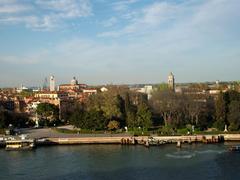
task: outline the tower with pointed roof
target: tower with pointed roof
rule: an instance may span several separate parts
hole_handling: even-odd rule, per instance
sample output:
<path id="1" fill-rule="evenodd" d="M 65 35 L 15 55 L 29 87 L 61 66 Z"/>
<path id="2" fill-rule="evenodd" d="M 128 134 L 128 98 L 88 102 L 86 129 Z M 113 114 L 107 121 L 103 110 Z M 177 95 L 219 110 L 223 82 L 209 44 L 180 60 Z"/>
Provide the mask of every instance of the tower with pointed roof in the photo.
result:
<path id="1" fill-rule="evenodd" d="M 169 89 L 173 90 L 174 92 L 175 90 L 175 78 L 172 72 L 171 72 L 168 77 L 168 85 Z"/>

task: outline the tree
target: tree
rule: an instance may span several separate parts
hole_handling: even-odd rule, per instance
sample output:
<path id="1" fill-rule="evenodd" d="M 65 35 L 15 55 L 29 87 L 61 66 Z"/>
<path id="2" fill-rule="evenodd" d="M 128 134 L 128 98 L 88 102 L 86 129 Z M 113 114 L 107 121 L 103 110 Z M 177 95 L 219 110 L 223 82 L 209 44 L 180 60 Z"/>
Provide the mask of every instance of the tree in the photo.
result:
<path id="1" fill-rule="evenodd" d="M 146 129 L 149 129 L 147 128 L 151 127 L 152 123 L 152 115 L 147 105 L 145 104 L 140 104 L 138 107 L 137 113 L 136 115 L 138 126 L 142 127 Z"/>
<path id="2" fill-rule="evenodd" d="M 167 83 L 163 83 L 159 84 L 156 88 L 157 88 L 157 91 L 164 91 L 169 90 L 169 87 Z"/>
<path id="3" fill-rule="evenodd" d="M 109 93 L 105 93 L 103 97 L 103 106 L 102 104 L 101 108 L 104 113 L 104 116 L 110 120 L 115 119 L 119 119 L 123 118 L 122 107 L 122 100 L 120 96 L 118 95 L 113 95 Z"/>
<path id="4" fill-rule="evenodd" d="M 115 130 L 119 129 L 120 125 L 120 123 L 118 121 L 114 120 L 113 120 L 109 122 L 108 125 L 108 129 L 111 130 Z"/>
<path id="5" fill-rule="evenodd" d="M 202 98 L 201 97 L 194 95 L 196 96 L 190 95 L 192 96 L 188 96 L 188 109 L 187 107 L 189 117 L 190 119 L 190 123 L 193 125 L 198 125 L 199 122 L 199 118 L 201 113 L 204 109 L 204 105 L 205 103 L 201 101 L 198 100 Z"/>
<path id="6" fill-rule="evenodd" d="M 229 129 L 232 130 L 234 130 L 238 129 L 238 121 L 236 120 L 237 114 L 237 107 L 233 107 L 235 106 L 233 104 L 237 105 L 238 102 L 240 102 L 240 93 L 236 91 L 232 90 L 228 91 L 223 94 L 223 97 L 225 104 L 226 111 L 225 109 L 226 115 L 226 123 L 230 125 Z"/>
<path id="7" fill-rule="evenodd" d="M 125 113 L 126 125 L 131 128 L 133 128 L 137 126 L 136 119 L 136 108 L 131 102 L 129 93 L 126 93 L 125 98 L 125 102 L 124 100 L 125 106 Z"/>
<path id="8" fill-rule="evenodd" d="M 69 122 L 76 127 L 80 128 L 81 126 L 81 128 L 85 127 L 85 120 L 86 114 L 84 109 L 81 105 L 77 105 L 75 110 L 73 114 L 71 115 L 70 120 Z"/>
<path id="9" fill-rule="evenodd" d="M 0 107 L 0 129 L 7 127 L 6 126 L 6 113 L 4 109 Z"/>
<path id="10" fill-rule="evenodd" d="M 228 120 L 230 123 L 229 129 L 232 131 L 234 131 L 239 130 L 240 126 L 240 101 L 232 101 L 229 106 L 229 109 Z"/>
<path id="11" fill-rule="evenodd" d="M 186 100 L 184 96 L 180 94 L 177 94 L 171 91 L 158 91 L 154 92 L 152 97 L 151 100 L 151 105 L 153 109 L 155 112 L 160 114 L 164 121 L 164 125 L 166 126 L 171 125 L 175 127 L 179 126 L 184 123 L 183 122 L 185 118 L 183 117 L 185 114 L 186 109 L 186 105 L 185 100 Z"/>
<path id="12" fill-rule="evenodd" d="M 37 108 L 36 112 L 40 115 L 46 120 L 52 120 L 50 121 L 57 120 L 59 119 L 59 108 L 56 106 L 52 104 L 48 103 L 42 103 L 38 105 Z"/>
<path id="13" fill-rule="evenodd" d="M 79 104 L 80 105 L 76 106 L 75 110 L 71 117 L 70 118 L 70 124 L 71 124 L 79 128 L 86 129 L 96 130 L 100 130 L 105 129 L 107 124 L 107 120 L 104 116 L 102 111 L 100 110 L 92 109 L 86 110 L 86 109 L 83 105 Z"/>
<path id="14" fill-rule="evenodd" d="M 85 120 L 86 121 L 85 126 L 86 129 L 99 130 L 105 129 L 107 121 L 105 117 L 104 116 L 102 111 L 92 110 L 85 112 L 86 113 Z"/>
<path id="15" fill-rule="evenodd" d="M 172 102 L 171 93 L 173 92 L 167 91 L 155 91 L 152 96 L 151 101 L 151 105 L 153 109 L 155 112 L 160 114 L 164 121 L 164 125 L 167 126 L 169 124 L 169 120 L 171 115 L 171 108 Z"/>
<path id="16" fill-rule="evenodd" d="M 215 103 L 216 113 L 215 111 L 216 116 L 216 120 L 214 124 L 215 127 L 220 130 L 224 130 L 225 124 L 226 124 L 227 116 L 227 110 L 226 103 L 224 99 L 224 94 L 221 92 L 218 96 L 218 97 Z"/>

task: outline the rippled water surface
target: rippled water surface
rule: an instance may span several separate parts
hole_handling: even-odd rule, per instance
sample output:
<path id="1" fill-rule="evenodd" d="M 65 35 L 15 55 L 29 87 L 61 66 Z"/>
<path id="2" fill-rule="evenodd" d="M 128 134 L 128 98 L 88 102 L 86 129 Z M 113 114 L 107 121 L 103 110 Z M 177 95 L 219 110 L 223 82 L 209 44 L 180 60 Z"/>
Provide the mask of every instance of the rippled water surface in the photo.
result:
<path id="1" fill-rule="evenodd" d="M 218 145 L 205 145 L 199 144 L 197 145 L 184 145 L 182 149 L 178 149 L 173 145 L 166 145 L 158 147 L 154 147 L 146 148 L 142 146 L 101 145 L 60 146 L 44 147 L 39 147 L 33 151 L 6 151 L 0 148 L 0 179 L 57 179 L 82 179 L 86 180 L 95 179 L 107 179 L 112 180 L 117 179 L 121 180 L 130 179 L 136 180 L 167 179 L 193 179 L 197 180 L 208 179 L 219 179 L 240 180 L 240 153 L 231 153 L 227 151 L 227 146 L 222 144 Z"/>

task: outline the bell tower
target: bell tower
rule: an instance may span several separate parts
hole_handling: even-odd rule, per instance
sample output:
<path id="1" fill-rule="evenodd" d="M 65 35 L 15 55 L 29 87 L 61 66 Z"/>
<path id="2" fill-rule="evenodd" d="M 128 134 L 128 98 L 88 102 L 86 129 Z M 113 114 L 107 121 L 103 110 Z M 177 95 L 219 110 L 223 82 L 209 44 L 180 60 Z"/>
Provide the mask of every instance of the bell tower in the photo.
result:
<path id="1" fill-rule="evenodd" d="M 171 72 L 168 77 L 168 85 L 169 89 L 173 90 L 174 92 L 175 90 L 175 78 L 172 72 Z"/>

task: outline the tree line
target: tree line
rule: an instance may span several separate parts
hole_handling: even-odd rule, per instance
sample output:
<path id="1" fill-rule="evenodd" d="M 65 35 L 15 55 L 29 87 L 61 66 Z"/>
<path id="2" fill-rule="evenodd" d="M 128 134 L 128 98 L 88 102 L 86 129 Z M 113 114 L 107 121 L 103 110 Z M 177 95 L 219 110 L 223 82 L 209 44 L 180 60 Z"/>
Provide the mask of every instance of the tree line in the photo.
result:
<path id="1" fill-rule="evenodd" d="M 85 103 L 76 105 L 70 118 L 70 123 L 80 128 L 84 129 L 101 130 L 105 129 L 114 130 L 127 127 L 131 129 L 136 128 L 147 129 L 152 126 L 152 114 L 145 95 L 138 93 L 132 93 L 128 91 L 124 91 L 120 92 L 111 90 L 111 91 L 105 92 L 93 95 L 91 95 Z"/>
<path id="2" fill-rule="evenodd" d="M 107 129 L 105 128 L 114 129 L 123 128 L 126 126 L 131 129 L 140 127 L 144 129 L 148 129 L 151 127 L 168 127 L 174 130 L 193 126 L 201 131 L 210 128 L 215 128 L 222 131 L 227 124 L 229 130 L 234 131 L 238 131 L 240 128 L 240 93 L 236 91 L 228 91 L 224 93 L 221 92 L 218 96 L 213 96 L 205 94 L 191 93 L 187 94 L 181 93 L 176 93 L 167 89 L 159 89 L 153 92 L 152 97 L 149 102 L 143 94 L 139 94 L 128 91 L 120 92 L 108 92 L 96 94 L 89 97 L 86 103 L 82 104 L 78 104 L 73 112 L 70 116 L 70 123 L 78 127 L 85 129 Z"/>

